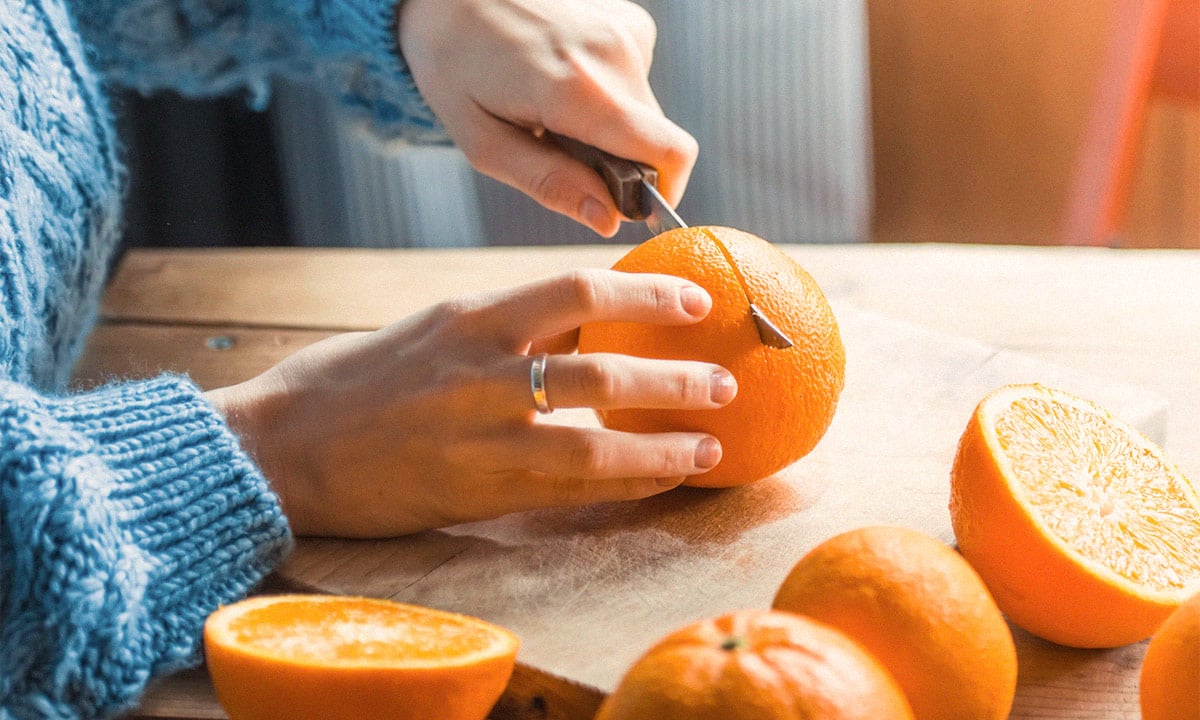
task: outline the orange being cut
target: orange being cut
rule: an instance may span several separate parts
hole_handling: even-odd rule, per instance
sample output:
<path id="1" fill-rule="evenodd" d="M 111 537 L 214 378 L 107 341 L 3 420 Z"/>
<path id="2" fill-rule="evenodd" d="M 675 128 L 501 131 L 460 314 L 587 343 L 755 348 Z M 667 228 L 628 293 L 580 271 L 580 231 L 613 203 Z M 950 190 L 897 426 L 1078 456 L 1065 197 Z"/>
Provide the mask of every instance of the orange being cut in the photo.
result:
<path id="1" fill-rule="evenodd" d="M 1003 720 L 1008 717 L 1014 698 L 1017 680 L 1017 656 L 1009 628 L 981 579 L 966 561 L 941 540 L 912 529 L 883 526 L 854 529 L 824 541 L 801 558 L 782 582 L 772 607 L 805 615 L 834 627 L 862 645 L 888 669 L 906 695 L 916 720 Z"/>
<path id="2" fill-rule="evenodd" d="M 600 708 L 595 720 L 890 720 L 909 720 L 913 717 L 901 690 L 887 671 L 866 650 L 840 632 L 818 621 L 790 613 L 765 610 L 744 610 L 694 623 L 667 635 L 635 662 Z"/>
<path id="3" fill-rule="evenodd" d="M 980 401 L 961 438 L 951 473 L 950 514 L 960 553 L 974 566 L 1009 619 L 1029 631 L 1053 642 L 1076 647 L 1115 647 L 1147 638 L 1177 606 L 1200 588 L 1200 500 L 1188 479 L 1164 457 L 1162 450 L 1139 432 L 1090 401 L 1042 385 L 1011 385 L 996 390 Z"/>
<path id="4" fill-rule="evenodd" d="M 514 668 L 519 641 L 511 632 L 476 618 L 377 599 L 315 595 L 258 596 L 217 609 L 203 627 L 206 661 L 219 702 L 232 720 L 346 720 L 366 718 L 381 720 L 483 720 L 501 695 Z"/>
<path id="5" fill-rule="evenodd" d="M 709 487 L 744 485 L 774 474 L 811 451 L 830 426 L 844 381 L 844 350 L 835 317 L 818 284 L 796 261 L 759 237 L 728 227 L 693 227 L 668 231 L 634 248 L 614 265 L 614 270 L 671 274 L 694 281 L 709 293 L 714 304 L 705 319 L 693 325 L 671 327 L 633 322 L 586 323 L 579 331 L 579 352 L 612 352 L 652 358 L 706 361 L 724 366 L 737 379 L 738 394 L 730 404 L 715 410 L 615 409 L 599 413 L 605 427 L 632 432 L 701 431 L 715 436 L 722 444 L 722 459 L 712 470 L 690 477 L 685 484 Z M 795 344 L 784 349 L 765 345 L 750 311 L 751 302 Z"/>

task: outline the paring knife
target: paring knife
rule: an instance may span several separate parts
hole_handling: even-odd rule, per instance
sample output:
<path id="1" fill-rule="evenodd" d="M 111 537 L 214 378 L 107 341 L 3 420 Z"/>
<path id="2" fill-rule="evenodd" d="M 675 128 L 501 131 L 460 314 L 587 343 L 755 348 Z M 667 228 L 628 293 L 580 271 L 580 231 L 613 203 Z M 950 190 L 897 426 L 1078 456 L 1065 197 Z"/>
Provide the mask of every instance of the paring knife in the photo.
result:
<path id="1" fill-rule="evenodd" d="M 548 132 L 544 134 L 576 159 L 592 168 L 604 181 L 619 211 L 630 220 L 643 221 L 654 235 L 673 229 L 688 227 L 657 189 L 658 173 L 654 168 L 610 154 L 597 148 L 558 134 Z M 766 316 L 754 302 L 740 270 L 726 247 L 714 234 L 708 233 L 734 271 L 747 299 L 749 310 L 763 344 L 772 348 L 785 349 L 793 346 L 792 340 Z"/>

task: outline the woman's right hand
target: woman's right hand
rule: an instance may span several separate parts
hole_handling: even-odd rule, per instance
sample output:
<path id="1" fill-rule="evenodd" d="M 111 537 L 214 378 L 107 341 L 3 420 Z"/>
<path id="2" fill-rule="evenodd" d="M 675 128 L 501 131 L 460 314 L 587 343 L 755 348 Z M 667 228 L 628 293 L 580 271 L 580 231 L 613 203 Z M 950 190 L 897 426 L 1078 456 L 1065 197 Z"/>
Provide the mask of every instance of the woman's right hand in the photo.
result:
<path id="1" fill-rule="evenodd" d="M 573 218 L 608 237 L 616 232 L 621 217 L 598 174 L 540 136 L 545 129 L 657 169 L 660 189 L 673 206 L 682 198 L 699 149 L 694 138 L 664 115 L 648 82 L 656 35 L 654 21 L 643 8 L 627 0 L 401 0 L 398 41 L 420 91 L 453 140 L 477 169 L 522 191 L 550 209 Z"/>
<path id="2" fill-rule="evenodd" d="M 724 368 L 703 362 L 654 360 L 614 354 L 570 354 L 580 324 L 595 321 L 632 321 L 684 326 L 701 320 L 711 307 L 711 299 L 699 285 L 671 276 L 589 269 L 507 290 L 446 301 L 376 332 L 341 334 L 306 348 L 249 382 L 208 393 L 273 484 L 296 533 L 361 537 L 397 535 L 534 508 L 641 498 L 661 492 L 715 465 L 720 457 L 719 440 L 698 432 L 639 434 L 538 422 L 529 377 L 535 352 L 550 350 L 545 373 L 547 399 L 552 407 L 713 409 L 729 402 L 736 393 L 736 382 Z"/>

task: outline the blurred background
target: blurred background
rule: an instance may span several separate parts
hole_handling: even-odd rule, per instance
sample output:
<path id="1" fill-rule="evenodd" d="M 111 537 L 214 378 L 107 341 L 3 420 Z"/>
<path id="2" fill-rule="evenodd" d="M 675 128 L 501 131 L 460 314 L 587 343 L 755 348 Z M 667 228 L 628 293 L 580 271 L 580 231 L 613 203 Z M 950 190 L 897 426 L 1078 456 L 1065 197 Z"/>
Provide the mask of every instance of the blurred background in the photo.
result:
<path id="1" fill-rule="evenodd" d="M 1041 244 L 1083 243 L 1132 247 L 1200 247 L 1200 4 L 1191 0 L 865 0 L 643 0 L 660 25 L 652 82 L 667 113 L 699 139 L 702 153 L 680 213 L 691 222 L 733 225 L 778 242 L 951 242 Z M 251 112 L 239 98 L 197 102 L 172 95 L 123 96 L 118 103 L 131 168 L 128 245 L 191 245 L 437 246 L 590 243 L 603 240 L 470 169 L 455 148 L 384 142 L 303 85 L 280 85 L 267 113 Z M 630 225 L 614 242 L 639 242 L 647 231 Z"/>

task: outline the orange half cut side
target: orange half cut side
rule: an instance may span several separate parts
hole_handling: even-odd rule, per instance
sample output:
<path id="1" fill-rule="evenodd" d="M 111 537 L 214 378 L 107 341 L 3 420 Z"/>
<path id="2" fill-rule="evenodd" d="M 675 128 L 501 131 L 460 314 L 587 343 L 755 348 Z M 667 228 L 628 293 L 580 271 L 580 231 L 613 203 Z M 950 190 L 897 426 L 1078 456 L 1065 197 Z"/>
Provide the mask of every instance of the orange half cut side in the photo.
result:
<path id="1" fill-rule="evenodd" d="M 962 438 L 952 474 L 951 512 L 960 551 L 976 567 L 1004 612 L 1025 629 L 1058 643 L 1083 647 L 1111 647 L 1147 638 L 1169 613 L 1200 586 L 1200 502 L 1191 483 L 1150 439 L 1090 401 L 1041 385 L 1013 385 L 995 391 L 980 403 Z"/>
<path id="2" fill-rule="evenodd" d="M 367 717 L 400 720 L 451 718 L 482 720 L 502 693 L 514 668 L 519 641 L 511 632 L 476 618 L 428 608 L 369 598 L 313 595 L 258 596 L 219 609 L 208 618 L 204 634 L 207 664 L 220 702 L 233 720 L 254 720 L 273 717 L 337 719 Z"/>

